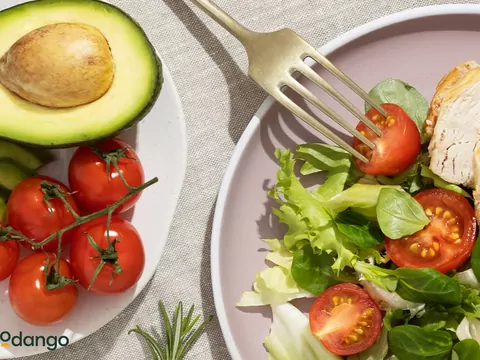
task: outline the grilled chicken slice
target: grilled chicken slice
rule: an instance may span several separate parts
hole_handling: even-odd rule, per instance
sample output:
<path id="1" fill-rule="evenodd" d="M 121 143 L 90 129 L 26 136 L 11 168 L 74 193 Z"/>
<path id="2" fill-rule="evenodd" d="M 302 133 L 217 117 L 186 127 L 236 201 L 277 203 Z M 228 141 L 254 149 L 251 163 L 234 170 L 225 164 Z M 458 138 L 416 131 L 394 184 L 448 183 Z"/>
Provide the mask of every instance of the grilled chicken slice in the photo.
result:
<path id="1" fill-rule="evenodd" d="M 432 136 L 429 147 L 430 163 L 430 169 L 436 174 L 446 181 L 471 188 L 475 188 L 474 172 L 473 168 L 475 148 L 480 138 L 480 66 L 472 60 L 459 65 L 450 71 L 440 82 L 437 87 L 437 91 L 432 100 L 425 127 L 426 132 Z"/>
<path id="2" fill-rule="evenodd" d="M 480 142 L 477 142 L 474 152 L 473 170 L 474 186 L 473 194 L 475 211 L 475 216 L 479 225 L 480 225 Z"/>

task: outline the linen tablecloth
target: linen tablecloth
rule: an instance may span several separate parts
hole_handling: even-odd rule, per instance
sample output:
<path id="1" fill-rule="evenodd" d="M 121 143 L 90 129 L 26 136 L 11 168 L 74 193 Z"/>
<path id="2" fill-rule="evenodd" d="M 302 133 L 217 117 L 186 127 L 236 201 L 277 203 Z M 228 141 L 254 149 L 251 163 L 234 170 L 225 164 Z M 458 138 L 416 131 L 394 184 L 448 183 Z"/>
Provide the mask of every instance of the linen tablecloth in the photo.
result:
<path id="1" fill-rule="evenodd" d="M 101 360 L 150 359 L 148 352 L 136 335 L 127 335 L 127 331 L 138 324 L 145 329 L 160 326 L 157 300 L 162 299 L 170 312 L 180 300 L 187 305 L 194 303 L 199 311 L 206 315 L 215 314 L 210 275 L 210 236 L 216 196 L 225 170 L 235 145 L 249 121 L 266 96 L 246 75 L 247 61 L 243 48 L 238 41 L 207 17 L 188 0 L 110 0 L 116 5 L 128 12 L 142 25 L 171 72 L 179 92 L 185 113 L 188 138 L 188 168 L 182 192 L 165 251 L 154 277 L 134 302 L 119 316 L 94 334 L 63 349 L 27 358 L 33 360 L 67 360 L 90 359 Z M 342 33 L 376 18 L 410 8 L 443 3 L 477 3 L 477 1 L 401 0 L 216 0 L 216 3 L 249 28 L 259 31 L 271 31 L 286 27 L 293 28 L 314 46 L 319 47 Z M 230 358 L 216 318 L 189 353 L 186 359 L 226 360 Z"/>

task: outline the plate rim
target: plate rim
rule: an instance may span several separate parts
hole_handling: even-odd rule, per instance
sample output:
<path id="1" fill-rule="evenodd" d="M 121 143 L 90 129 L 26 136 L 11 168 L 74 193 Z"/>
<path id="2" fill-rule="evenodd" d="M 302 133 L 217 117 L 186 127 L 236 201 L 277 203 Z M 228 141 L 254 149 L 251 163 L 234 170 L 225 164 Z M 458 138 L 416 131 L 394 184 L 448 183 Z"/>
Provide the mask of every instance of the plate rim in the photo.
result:
<path id="1" fill-rule="evenodd" d="M 223 216 L 234 175 L 242 155 L 253 135 L 260 125 L 260 120 L 277 101 L 269 95 L 251 119 L 241 136 L 234 150 L 223 176 L 217 197 L 212 225 L 211 243 L 210 247 L 211 277 L 215 309 L 222 333 L 228 350 L 233 360 L 243 360 L 236 345 L 227 319 L 220 278 L 220 237 L 223 221 Z M 420 7 L 404 10 L 380 17 L 364 24 L 358 26 L 338 36 L 319 48 L 319 52 L 326 56 L 341 47 L 363 36 L 391 25 L 407 21 L 426 17 L 448 15 L 480 15 L 480 4 L 440 4 Z M 309 59 L 305 62 L 310 66 L 315 63 Z"/>

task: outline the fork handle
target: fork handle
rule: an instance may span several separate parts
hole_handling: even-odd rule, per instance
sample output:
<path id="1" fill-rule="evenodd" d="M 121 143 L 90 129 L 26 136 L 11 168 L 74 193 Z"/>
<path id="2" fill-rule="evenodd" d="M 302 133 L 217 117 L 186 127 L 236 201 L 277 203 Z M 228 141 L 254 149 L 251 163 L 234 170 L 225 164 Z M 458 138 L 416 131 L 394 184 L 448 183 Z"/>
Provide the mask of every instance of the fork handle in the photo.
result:
<path id="1" fill-rule="evenodd" d="M 210 0 L 192 0 L 192 2 L 208 15 L 215 21 L 229 32 L 245 45 L 248 41 L 255 34 L 253 31 L 249 30 L 242 25 L 221 9 L 215 4 Z"/>

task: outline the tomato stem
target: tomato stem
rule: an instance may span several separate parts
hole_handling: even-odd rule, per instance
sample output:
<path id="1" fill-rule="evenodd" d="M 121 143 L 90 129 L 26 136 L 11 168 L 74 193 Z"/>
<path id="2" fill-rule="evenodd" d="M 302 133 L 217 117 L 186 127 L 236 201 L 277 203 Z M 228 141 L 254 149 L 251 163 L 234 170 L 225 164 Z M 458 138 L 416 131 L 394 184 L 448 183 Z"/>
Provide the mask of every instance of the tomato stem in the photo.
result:
<path id="1" fill-rule="evenodd" d="M 113 204 L 103 209 L 91 214 L 83 216 L 79 216 L 74 223 L 71 224 L 62 229 L 57 232 L 52 234 L 45 239 L 38 243 L 34 243 L 32 240 L 34 249 L 40 248 L 47 244 L 57 237 L 60 232 L 64 233 L 70 230 L 99 217 L 104 215 L 108 215 L 109 212 L 113 213 L 117 208 L 129 199 L 150 186 L 158 182 L 158 178 L 156 177 L 137 187 L 133 187 L 124 197 Z"/>
<path id="2" fill-rule="evenodd" d="M 50 291 L 62 288 L 70 284 L 74 284 L 78 283 L 74 280 L 61 275 L 60 268 L 61 254 L 57 254 L 55 263 L 51 267 L 50 264 L 51 260 L 49 254 L 45 253 L 47 258 L 44 269 L 45 283 L 45 290 Z M 60 239 L 58 243 L 61 243 Z"/>
<path id="3" fill-rule="evenodd" d="M 106 263 L 112 264 L 114 268 L 111 273 L 111 278 L 109 283 L 111 286 L 115 274 L 119 274 L 123 272 L 123 270 L 118 260 L 118 254 L 115 247 L 119 241 L 116 237 L 111 243 L 108 239 L 107 249 L 103 249 L 100 247 L 98 245 L 90 234 L 86 233 L 86 235 L 90 244 L 99 254 L 99 256 L 92 257 L 89 259 L 100 259 L 100 262 L 95 270 L 88 288 L 90 290 L 96 279 Z M 107 219 L 107 238 L 109 238 L 109 227 L 110 219 Z"/>
<path id="4" fill-rule="evenodd" d="M 71 212 L 75 219 L 78 219 L 80 216 L 72 207 L 65 198 L 72 195 L 72 193 L 68 193 L 64 192 L 60 189 L 58 184 L 54 184 L 44 180 L 40 183 L 41 188 L 45 195 L 44 200 L 51 213 L 53 209 L 49 201 L 56 198 L 60 199 L 64 204 L 68 211 Z"/>
<path id="5" fill-rule="evenodd" d="M 118 166 L 118 161 L 122 158 L 138 161 L 136 158 L 130 157 L 126 154 L 127 147 L 122 148 L 109 151 L 103 151 L 96 147 L 91 146 L 92 151 L 104 160 L 109 181 L 111 180 L 111 173 L 110 169 L 112 165 L 115 169 L 121 180 L 127 188 L 127 189 L 132 190 L 133 188 L 128 183 L 124 177 Z"/>

